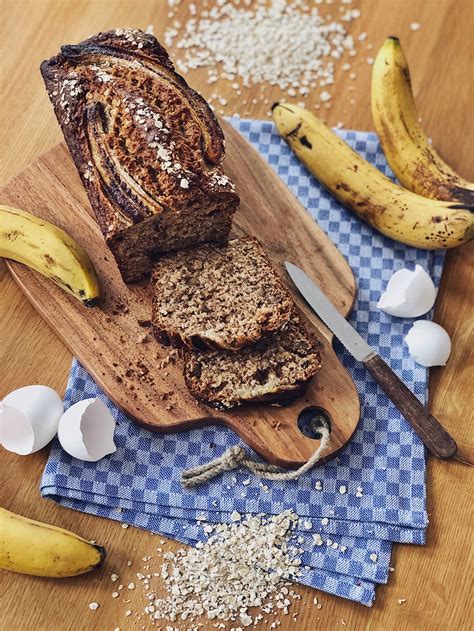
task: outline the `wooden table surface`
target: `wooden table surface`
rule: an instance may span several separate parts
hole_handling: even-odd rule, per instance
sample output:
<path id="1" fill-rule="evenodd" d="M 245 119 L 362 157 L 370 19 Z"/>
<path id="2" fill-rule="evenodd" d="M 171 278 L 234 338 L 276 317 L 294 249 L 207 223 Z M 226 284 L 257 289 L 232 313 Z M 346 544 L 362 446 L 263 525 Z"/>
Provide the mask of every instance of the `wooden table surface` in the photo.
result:
<path id="1" fill-rule="evenodd" d="M 374 54 L 387 35 L 398 34 L 409 58 L 416 99 L 425 128 L 444 157 L 466 178 L 474 181 L 474 154 L 472 150 L 473 4 L 471 0 L 354 0 L 352 7 L 360 7 L 363 16 L 348 26 L 354 35 L 365 30 L 374 48 L 352 60 L 358 75 L 353 92 L 348 92 L 349 78 L 338 72 L 331 109 L 327 111 L 326 122 L 361 129 L 373 129 L 369 103 L 370 67 L 364 59 Z M 330 629 L 346 625 L 346 629 L 422 629 L 465 630 L 469 629 L 470 541 L 472 470 L 463 463 L 430 461 L 428 468 L 428 507 L 430 518 L 427 547 L 395 546 L 392 562 L 395 569 L 387 586 L 379 586 L 375 604 L 371 609 L 318 592 L 321 610 L 313 605 L 314 591 L 298 587 L 301 598 L 291 609 L 299 614 L 296 624 L 289 615 L 278 629 Z M 0 470 L 0 506 L 73 530 L 108 547 L 108 558 L 103 570 L 81 577 L 59 581 L 0 573 L 0 628 L 10 631 L 74 631 L 94 628 L 106 631 L 152 628 L 134 615 L 124 619 L 125 610 L 143 611 L 143 597 L 139 590 L 129 591 L 130 604 L 111 597 L 110 571 L 117 572 L 125 586 L 139 569 L 142 557 L 156 549 L 157 537 L 135 528 L 122 529 L 117 523 L 64 509 L 40 498 L 38 487 L 48 450 L 24 458 L 2 451 Z M 166 2 L 142 0 L 1 0 L 2 98 L 0 133 L 1 184 L 19 172 L 33 159 L 62 139 L 39 74 L 40 61 L 56 52 L 61 44 L 76 42 L 95 32 L 117 27 L 154 25 L 159 37 L 169 22 Z M 448 253 L 435 320 L 445 326 L 453 338 L 453 352 L 447 367 L 433 371 L 431 382 L 431 408 L 459 442 L 461 457 L 470 461 L 469 427 L 472 420 L 473 273 L 474 252 L 473 244 Z M 29 305 L 0 261 L 0 397 L 17 387 L 32 383 L 42 383 L 64 392 L 71 359 L 70 353 Z M 268 104 L 248 105 L 242 104 L 260 93 L 258 88 L 247 89 L 240 98 L 222 82 L 208 86 L 199 71 L 188 80 L 208 98 L 215 91 L 229 100 L 224 112 L 264 118 Z M 278 90 L 266 90 L 270 103 L 280 97 Z M 93 600 L 101 604 L 95 613 L 87 605 Z M 422 24 L 417 33 L 410 30 L 412 21 Z M 334 13 L 341 0 L 335 0 L 330 8 Z M 170 541 L 165 547 L 173 550 L 177 545 Z M 309 104 L 317 99 L 317 93 L 308 99 Z"/>

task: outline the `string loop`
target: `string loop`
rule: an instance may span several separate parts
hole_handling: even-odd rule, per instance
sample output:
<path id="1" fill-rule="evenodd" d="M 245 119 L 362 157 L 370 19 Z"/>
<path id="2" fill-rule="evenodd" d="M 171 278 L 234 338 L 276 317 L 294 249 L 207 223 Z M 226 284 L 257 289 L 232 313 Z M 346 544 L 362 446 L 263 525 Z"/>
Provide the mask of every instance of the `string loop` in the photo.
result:
<path id="1" fill-rule="evenodd" d="M 210 481 L 220 473 L 242 467 L 246 468 L 260 478 L 272 480 L 293 480 L 298 478 L 316 465 L 329 445 L 330 439 L 330 430 L 325 426 L 318 428 L 321 438 L 319 445 L 309 460 L 297 470 L 286 470 L 271 464 L 256 461 L 249 457 L 243 447 L 235 446 L 228 449 L 219 457 L 205 464 L 192 468 L 183 471 L 181 481 L 184 487 L 189 488 Z"/>

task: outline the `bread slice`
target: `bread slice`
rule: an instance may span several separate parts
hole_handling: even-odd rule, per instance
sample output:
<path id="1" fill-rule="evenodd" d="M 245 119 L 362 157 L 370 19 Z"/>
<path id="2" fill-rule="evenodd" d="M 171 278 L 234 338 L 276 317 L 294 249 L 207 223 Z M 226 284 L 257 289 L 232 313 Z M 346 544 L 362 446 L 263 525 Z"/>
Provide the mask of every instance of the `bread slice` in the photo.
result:
<path id="1" fill-rule="evenodd" d="M 264 336 L 281 328 L 289 319 L 294 303 L 257 239 L 248 236 L 232 240 L 225 246 L 204 245 L 161 258 L 154 267 L 153 276 L 154 291 L 152 320 L 155 337 L 163 344 L 205 350 L 211 348 L 236 350 L 259 340 Z"/>
<path id="2" fill-rule="evenodd" d="M 150 273 L 153 262 L 161 253 L 192 246 L 202 242 L 226 242 L 232 218 L 239 201 L 233 185 L 222 169 L 224 154 L 224 137 L 218 121 L 204 99 L 187 85 L 184 79 L 176 73 L 166 51 L 152 35 L 134 29 L 117 29 L 96 35 L 76 45 L 63 46 L 58 55 L 42 63 L 41 72 L 70 152 L 80 175 L 98 222 L 126 282 L 136 281 Z"/>
<path id="3" fill-rule="evenodd" d="M 238 352 L 218 351 L 203 353 L 186 350 L 184 354 L 185 359 L 184 374 L 186 385 L 193 396 L 204 403 L 220 409 L 226 409 L 245 404 L 265 402 L 270 403 L 283 403 L 295 399 L 303 393 L 308 382 L 321 367 L 320 343 L 308 333 L 300 314 L 295 307 L 290 320 L 286 326 L 272 336 Z"/>

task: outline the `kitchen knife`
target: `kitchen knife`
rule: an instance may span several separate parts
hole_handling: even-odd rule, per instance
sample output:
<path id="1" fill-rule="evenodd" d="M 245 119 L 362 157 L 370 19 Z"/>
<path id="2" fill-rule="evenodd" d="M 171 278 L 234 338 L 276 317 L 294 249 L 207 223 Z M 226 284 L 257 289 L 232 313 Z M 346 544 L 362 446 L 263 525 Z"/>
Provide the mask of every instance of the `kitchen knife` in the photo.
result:
<path id="1" fill-rule="evenodd" d="M 285 262 L 285 266 L 291 279 L 308 304 L 351 354 L 355 359 L 362 362 L 383 390 L 402 414 L 411 424 L 416 432 L 427 448 L 434 456 L 444 459 L 452 457 L 457 452 L 457 446 L 454 440 L 438 421 L 424 406 L 383 360 L 367 343 L 337 310 L 321 290 L 308 275 L 292 263 Z"/>

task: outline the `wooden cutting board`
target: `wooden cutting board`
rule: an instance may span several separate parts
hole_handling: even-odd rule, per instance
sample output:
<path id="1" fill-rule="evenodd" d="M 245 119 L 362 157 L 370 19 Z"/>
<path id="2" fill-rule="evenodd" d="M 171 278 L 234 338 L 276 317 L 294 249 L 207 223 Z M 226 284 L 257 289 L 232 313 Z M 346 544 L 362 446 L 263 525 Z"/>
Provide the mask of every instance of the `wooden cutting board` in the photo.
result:
<path id="1" fill-rule="evenodd" d="M 360 403 L 354 384 L 332 349 L 330 333 L 299 297 L 281 268 L 281 272 L 322 342 L 323 367 L 310 384 L 304 397 L 285 407 L 253 405 L 224 413 L 198 403 L 185 389 L 179 359 L 152 339 L 143 323 L 150 320 L 150 289 L 147 283 L 133 286 L 125 285 L 95 221 L 84 190 L 65 145 L 61 144 L 39 158 L 0 191 L 0 203 L 18 207 L 42 217 L 60 226 L 82 245 L 91 256 L 101 284 L 102 298 L 101 308 L 88 309 L 43 277 L 18 263 L 8 262 L 8 267 L 26 296 L 112 400 L 139 423 L 154 431 L 173 432 L 210 424 L 224 424 L 234 430 L 252 448 L 270 462 L 284 466 L 296 466 L 306 461 L 318 446 L 319 440 L 304 435 L 297 424 L 300 413 L 308 407 L 318 407 L 331 422 L 331 442 L 324 455 L 326 459 L 333 457 L 351 438 L 359 421 Z M 355 284 L 352 272 L 340 253 L 258 153 L 228 124 L 228 123 L 222 121 L 226 137 L 226 171 L 236 184 L 242 203 L 235 217 L 235 233 L 245 232 L 260 238 L 277 266 L 288 260 L 298 265 L 316 280 L 341 313 L 348 315 L 355 296 Z"/>

